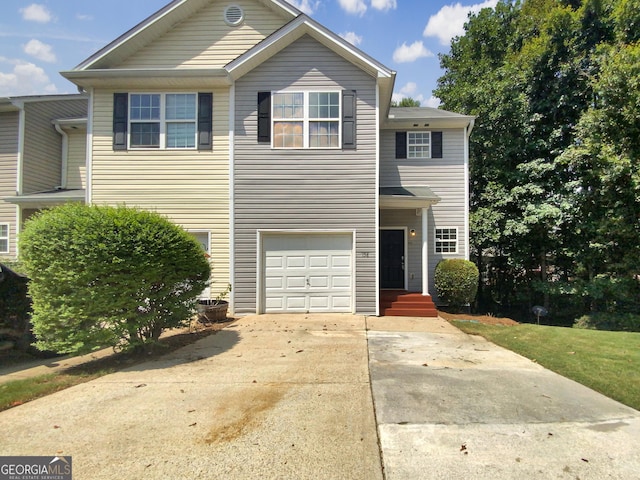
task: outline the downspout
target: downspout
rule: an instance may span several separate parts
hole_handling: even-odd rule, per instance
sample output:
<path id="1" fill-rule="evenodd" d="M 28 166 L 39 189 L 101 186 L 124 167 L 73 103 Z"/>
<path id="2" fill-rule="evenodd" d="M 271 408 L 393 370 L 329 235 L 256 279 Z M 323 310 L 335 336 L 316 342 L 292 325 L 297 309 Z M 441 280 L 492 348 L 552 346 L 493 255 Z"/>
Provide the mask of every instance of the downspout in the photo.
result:
<path id="1" fill-rule="evenodd" d="M 18 142 L 16 177 L 16 195 L 20 196 L 23 192 L 24 184 L 23 178 L 24 166 L 24 154 L 26 117 L 24 101 L 19 100 L 11 100 L 12 104 L 19 109 Z M 16 258 L 19 255 L 17 237 L 18 238 L 21 232 L 22 222 L 22 208 L 20 205 L 16 205 L 16 222 L 15 226 L 16 238 L 14 241 Z"/>
<path id="2" fill-rule="evenodd" d="M 56 119 L 52 122 L 56 130 L 62 137 L 62 147 L 61 170 L 61 189 L 66 189 L 67 185 L 68 167 L 68 150 L 69 152 L 68 136 L 66 132 L 62 129 L 58 121 Z"/>
<path id="3" fill-rule="evenodd" d="M 234 163 L 235 147 L 235 80 L 229 88 L 229 115 L 228 119 L 229 123 L 228 127 L 229 145 L 229 176 L 228 180 L 229 188 L 229 250 L 229 283 L 232 287 L 229 297 L 229 306 L 231 315 L 235 312 L 235 295 L 236 289 L 234 284 L 235 276 L 235 219 L 234 215 L 235 193 L 234 179 L 235 173 L 235 161 Z M 259 300 L 259 292 L 256 288 L 257 297 L 256 300 Z M 259 308 L 258 301 L 255 308 Z"/>
<path id="4" fill-rule="evenodd" d="M 380 317 L 380 229 L 380 168 L 380 130 L 381 126 L 380 111 L 380 89 L 379 82 L 376 82 L 376 163 L 375 186 L 375 274 L 375 315 Z"/>
<path id="5" fill-rule="evenodd" d="M 93 114 L 94 110 L 93 106 L 94 100 L 94 90 L 92 87 L 89 91 L 89 95 L 87 115 L 86 151 L 85 196 L 85 203 L 90 206 L 92 202 L 92 169 L 93 147 Z"/>
<path id="6" fill-rule="evenodd" d="M 469 162 L 469 140 L 472 129 L 473 130 L 475 119 L 471 119 L 469 124 L 465 127 L 464 134 L 464 171 L 465 193 L 464 192 L 465 200 L 464 218 L 465 232 L 465 245 L 464 258 L 469 261 L 470 257 L 470 220 L 469 216 L 470 202 L 470 185 Z"/>

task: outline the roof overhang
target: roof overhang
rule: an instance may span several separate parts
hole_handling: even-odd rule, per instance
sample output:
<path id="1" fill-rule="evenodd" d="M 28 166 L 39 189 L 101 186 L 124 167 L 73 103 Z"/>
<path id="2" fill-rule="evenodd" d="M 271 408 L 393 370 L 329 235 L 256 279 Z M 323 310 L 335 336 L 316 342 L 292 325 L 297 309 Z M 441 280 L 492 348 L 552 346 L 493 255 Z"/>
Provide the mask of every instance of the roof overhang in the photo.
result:
<path id="1" fill-rule="evenodd" d="M 88 119 L 85 117 L 80 117 L 78 118 L 68 118 L 54 119 L 51 123 L 65 130 L 87 130 L 87 125 Z"/>
<path id="2" fill-rule="evenodd" d="M 223 69 L 96 69 L 94 70 L 74 70 L 61 72 L 61 75 L 82 88 L 92 87 L 115 88 L 199 88 L 211 88 L 231 85 L 231 80 L 227 72 Z"/>
<path id="3" fill-rule="evenodd" d="M 409 117 L 405 116 L 397 117 L 390 113 L 383 123 L 381 129 L 392 130 L 409 130 L 419 128 L 437 129 L 458 128 L 463 128 L 470 127 L 471 130 L 475 122 L 475 117 L 471 116 L 456 114 L 442 110 L 426 108 L 420 108 L 423 111 Z"/>
<path id="4" fill-rule="evenodd" d="M 28 208 L 45 208 L 71 202 L 80 202 L 84 203 L 86 194 L 84 189 L 80 190 L 59 190 L 30 194 L 26 194 L 2 198 L 6 202 Z"/>
<path id="5" fill-rule="evenodd" d="M 379 187 L 379 205 L 381 209 L 412 209 L 427 208 L 437 203 L 441 200 L 427 185 L 420 186 L 381 187 Z"/>

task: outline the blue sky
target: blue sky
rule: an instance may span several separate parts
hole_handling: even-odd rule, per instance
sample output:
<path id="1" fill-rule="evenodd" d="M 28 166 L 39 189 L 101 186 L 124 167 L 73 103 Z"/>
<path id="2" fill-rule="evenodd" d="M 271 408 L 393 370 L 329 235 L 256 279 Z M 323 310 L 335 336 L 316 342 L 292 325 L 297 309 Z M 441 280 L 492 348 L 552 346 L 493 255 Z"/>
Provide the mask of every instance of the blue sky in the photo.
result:
<path id="1" fill-rule="evenodd" d="M 76 93 L 76 87 L 61 76 L 57 72 L 71 69 L 111 41 L 165 5 L 170 0 L 2 0 L 0 7 L 0 97 L 39 94 Z M 481 7 L 493 7 L 498 0 L 288 0 L 295 6 L 334 32 L 340 35 L 397 73 L 394 98 L 410 97 L 420 100 L 424 106 L 437 106 L 439 101 L 431 96 L 441 72 L 437 53 L 448 52 L 451 38 L 463 33 L 462 27 L 470 11 L 478 11 Z M 224 0 L 231 4 L 234 0 Z"/>

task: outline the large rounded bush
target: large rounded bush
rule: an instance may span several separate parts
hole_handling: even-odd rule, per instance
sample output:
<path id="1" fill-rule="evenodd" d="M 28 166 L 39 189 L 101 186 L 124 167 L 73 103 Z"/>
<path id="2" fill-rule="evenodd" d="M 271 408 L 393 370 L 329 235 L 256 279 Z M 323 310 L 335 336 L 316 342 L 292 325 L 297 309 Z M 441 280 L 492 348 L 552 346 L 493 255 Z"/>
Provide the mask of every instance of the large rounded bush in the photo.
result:
<path id="1" fill-rule="evenodd" d="M 458 309 L 472 302 L 476 297 L 478 286 L 479 273 L 475 263 L 462 259 L 446 259 L 439 262 L 436 266 L 434 280 L 437 293 L 441 302 L 453 308 Z"/>
<path id="2" fill-rule="evenodd" d="M 30 278 L 29 290 L 33 303 L 32 322 L 38 348 L 64 353 L 82 353 L 106 346 L 122 348 L 138 347 L 156 341 L 164 329 L 183 325 L 193 313 L 197 296 L 204 288 L 210 274 L 210 267 L 198 242 L 183 229 L 156 213 L 124 207 L 89 206 L 78 204 L 68 204 L 39 213 L 27 222 L 18 242 L 24 267 Z"/>

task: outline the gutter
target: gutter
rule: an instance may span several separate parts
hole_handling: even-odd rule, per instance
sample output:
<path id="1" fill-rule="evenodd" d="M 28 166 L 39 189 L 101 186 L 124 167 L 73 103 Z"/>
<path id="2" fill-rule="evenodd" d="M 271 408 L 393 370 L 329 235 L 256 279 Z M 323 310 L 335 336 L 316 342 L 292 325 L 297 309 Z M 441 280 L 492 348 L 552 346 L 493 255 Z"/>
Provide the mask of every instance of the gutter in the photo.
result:
<path id="1" fill-rule="evenodd" d="M 52 123 L 57 131 L 62 137 L 62 147 L 61 170 L 61 189 L 67 189 L 67 180 L 68 156 L 69 146 L 68 141 L 68 137 L 67 133 L 63 130 L 57 120 L 53 120 Z"/>

